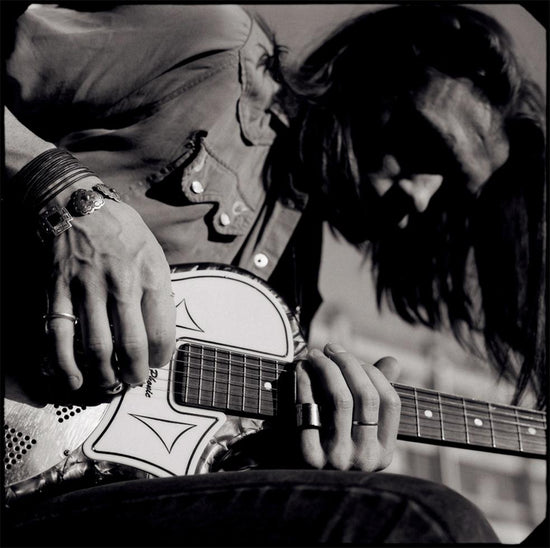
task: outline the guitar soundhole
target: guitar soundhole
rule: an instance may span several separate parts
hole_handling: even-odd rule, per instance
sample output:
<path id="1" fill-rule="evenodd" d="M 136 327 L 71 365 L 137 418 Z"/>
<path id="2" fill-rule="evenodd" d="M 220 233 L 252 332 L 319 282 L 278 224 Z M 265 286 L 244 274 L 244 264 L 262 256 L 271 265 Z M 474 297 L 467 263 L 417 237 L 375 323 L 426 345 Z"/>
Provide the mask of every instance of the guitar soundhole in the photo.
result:
<path id="1" fill-rule="evenodd" d="M 11 470 L 15 466 L 19 464 L 23 461 L 24 457 L 33 447 L 37 442 L 36 440 L 12 427 L 5 425 L 5 448 L 4 465 L 5 471 Z"/>
<path id="2" fill-rule="evenodd" d="M 70 419 L 83 411 L 87 407 L 72 406 L 74 405 L 63 406 L 55 404 L 54 406 L 55 412 L 58 417 L 58 422 L 61 423 Z"/>

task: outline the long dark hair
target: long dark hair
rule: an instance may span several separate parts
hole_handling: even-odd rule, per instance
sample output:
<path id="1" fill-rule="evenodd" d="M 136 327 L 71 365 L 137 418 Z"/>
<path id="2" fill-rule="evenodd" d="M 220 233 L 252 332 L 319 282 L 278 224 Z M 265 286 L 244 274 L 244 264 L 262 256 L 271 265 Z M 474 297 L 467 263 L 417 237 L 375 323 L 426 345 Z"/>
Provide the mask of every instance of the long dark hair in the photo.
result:
<path id="1" fill-rule="evenodd" d="M 384 301 L 405 320 L 434 328 L 449 327 L 462 345 L 483 354 L 477 341 L 482 338 L 490 361 L 502 376 L 515 380 L 517 389 L 512 403 L 518 403 L 528 384 L 534 389 L 540 407 L 545 406 L 547 386 L 546 351 L 546 198 L 544 101 L 539 87 L 527 77 L 513 51 L 512 41 L 504 29 L 489 16 L 461 5 L 428 5 L 397 6 L 365 14 L 342 26 L 308 57 L 298 71 L 279 71 L 282 88 L 280 100 L 292 120 L 285 148 L 287 159 L 292 157 L 294 178 L 319 200 L 332 227 L 372 257 L 379 307 Z M 381 198 L 365 180 L 365 173 L 377 166 L 383 153 L 383 131 L 393 115 L 415 91 L 423 87 L 434 72 L 452 77 L 468 79 L 482 96 L 502 115 L 511 150 L 507 161 L 484 186 L 479 196 L 473 197 L 461 183 L 449 175 L 423 214 L 412 214 L 405 230 L 396 226 L 395 203 L 386 210 L 387 196 Z M 453 161 L 441 152 L 442 161 Z"/>

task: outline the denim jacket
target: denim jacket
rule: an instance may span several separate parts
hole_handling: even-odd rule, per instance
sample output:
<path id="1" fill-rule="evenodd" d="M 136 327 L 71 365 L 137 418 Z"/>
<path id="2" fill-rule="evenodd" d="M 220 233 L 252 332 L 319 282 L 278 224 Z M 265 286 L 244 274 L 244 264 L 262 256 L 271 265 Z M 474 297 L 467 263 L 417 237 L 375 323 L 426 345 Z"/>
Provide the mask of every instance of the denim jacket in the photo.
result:
<path id="1" fill-rule="evenodd" d="M 267 280 L 279 260 L 302 214 L 298 207 L 277 202 L 272 212 L 265 207 L 266 191 L 262 175 L 269 148 L 275 138 L 274 121 L 285 124 L 284 117 L 271 108 L 278 86 L 264 67 L 263 60 L 273 52 L 273 45 L 256 21 L 239 7 L 222 5 L 120 5 L 106 11 L 35 4 L 19 18 L 14 49 L 7 62 L 8 91 L 7 104 L 18 118 L 37 134 L 72 152 L 107 184 L 117 189 L 124 200 L 139 212 L 162 245 L 170 264 L 208 261 L 235 264 Z"/>

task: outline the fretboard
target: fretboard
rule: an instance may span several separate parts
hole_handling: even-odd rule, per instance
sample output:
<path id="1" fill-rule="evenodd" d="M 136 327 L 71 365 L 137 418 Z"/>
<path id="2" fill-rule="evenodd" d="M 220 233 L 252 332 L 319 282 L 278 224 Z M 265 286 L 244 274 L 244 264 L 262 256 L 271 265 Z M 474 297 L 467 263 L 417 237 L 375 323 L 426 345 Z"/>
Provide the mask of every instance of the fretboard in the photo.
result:
<path id="1" fill-rule="evenodd" d="M 413 441 L 462 447 L 541 458 L 546 456 L 546 416 L 544 412 L 460 397 L 431 390 L 393 384 L 402 401 L 399 438 Z M 267 418 L 277 416 L 279 399 L 278 388 L 282 375 L 294 374 L 292 368 L 284 362 L 203 345 L 186 343 L 178 349 L 174 370 L 174 392 L 176 400 L 179 404 L 220 410 L 228 414 Z"/>

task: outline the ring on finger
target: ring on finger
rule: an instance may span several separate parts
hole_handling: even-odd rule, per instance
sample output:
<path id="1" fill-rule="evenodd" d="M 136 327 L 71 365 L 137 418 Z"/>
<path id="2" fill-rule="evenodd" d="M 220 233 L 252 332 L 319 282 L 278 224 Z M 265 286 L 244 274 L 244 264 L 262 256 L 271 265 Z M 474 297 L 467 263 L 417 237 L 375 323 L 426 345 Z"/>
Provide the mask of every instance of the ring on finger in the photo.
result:
<path id="1" fill-rule="evenodd" d="M 319 429 L 321 426 L 320 414 L 318 405 L 314 403 L 304 403 L 300 404 L 296 404 L 296 423 L 298 428 L 305 429 Z"/>
<path id="2" fill-rule="evenodd" d="M 46 322 L 48 322 L 52 320 L 57 318 L 70 320 L 71 321 L 75 324 L 78 322 L 78 318 L 74 315 L 69 313 L 58 312 L 60 313 L 49 313 L 44 315 L 43 318 Z"/>
<path id="3" fill-rule="evenodd" d="M 374 421 L 365 421 L 353 420 L 352 423 L 353 426 L 378 426 L 378 422 Z"/>
<path id="4" fill-rule="evenodd" d="M 124 386 L 122 382 L 119 379 L 112 384 L 107 386 L 102 387 L 101 391 L 108 395 L 114 395 L 118 393 L 122 390 Z"/>
<path id="5" fill-rule="evenodd" d="M 74 326 L 78 323 L 78 319 L 75 315 L 67 313 L 49 313 L 42 316 L 45 323 L 44 327 L 46 335 L 50 332 L 48 326 L 50 321 L 57 318 L 72 321 Z"/>

